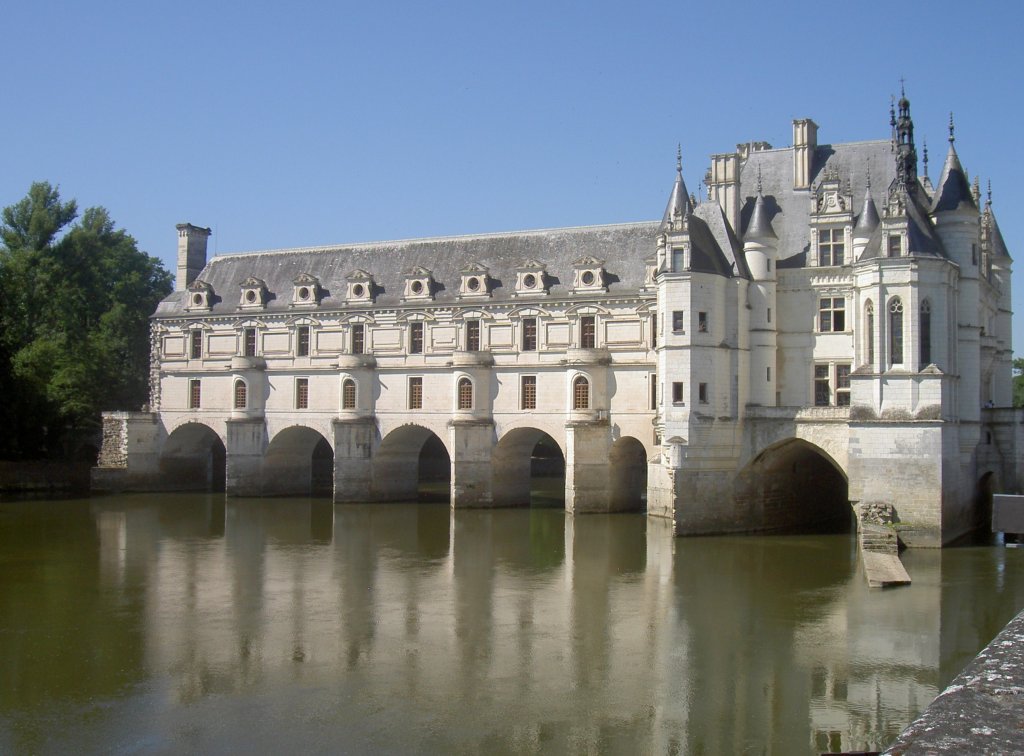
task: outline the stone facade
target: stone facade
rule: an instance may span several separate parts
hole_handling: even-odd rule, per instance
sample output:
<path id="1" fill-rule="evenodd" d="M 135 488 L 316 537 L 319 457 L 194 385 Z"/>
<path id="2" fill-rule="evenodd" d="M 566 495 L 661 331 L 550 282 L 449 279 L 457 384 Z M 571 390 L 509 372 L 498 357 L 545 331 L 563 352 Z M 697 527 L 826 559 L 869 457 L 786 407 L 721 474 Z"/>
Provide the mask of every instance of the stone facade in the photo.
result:
<path id="1" fill-rule="evenodd" d="M 205 487 L 223 478 L 229 494 L 248 495 L 307 493 L 326 484 L 337 501 L 408 499 L 416 495 L 421 452 L 443 447 L 452 506 L 512 506 L 527 503 L 539 448 L 557 449 L 565 466 L 565 509 L 578 513 L 645 507 L 650 515 L 671 518 L 680 534 L 788 529 L 849 515 L 850 502 L 873 501 L 894 506 L 905 542 L 940 546 L 972 528 L 991 489 L 1016 490 L 1022 419 L 1011 407 L 1010 258 L 991 207 L 969 183 L 951 139 L 938 184 L 919 174 L 908 100 L 891 112 L 889 140 L 819 145 L 817 124 L 807 119 L 794 120 L 794 146 L 778 149 L 757 141 L 711 158 L 707 201 L 698 204 L 683 182 L 681 159 L 663 220 L 656 222 L 248 253 L 205 259 L 208 229 L 179 225 L 178 286 L 154 315 L 151 413 L 108 416 L 109 440 L 98 474 L 122 487 Z"/>

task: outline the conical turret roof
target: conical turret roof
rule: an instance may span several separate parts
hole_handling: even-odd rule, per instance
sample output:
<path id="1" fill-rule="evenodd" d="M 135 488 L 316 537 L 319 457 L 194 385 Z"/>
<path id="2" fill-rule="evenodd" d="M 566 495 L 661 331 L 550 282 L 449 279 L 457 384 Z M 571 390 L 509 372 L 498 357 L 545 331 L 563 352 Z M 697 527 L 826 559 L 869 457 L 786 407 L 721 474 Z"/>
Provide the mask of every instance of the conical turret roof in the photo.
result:
<path id="1" fill-rule="evenodd" d="M 869 238 L 875 229 L 879 224 L 880 220 L 878 212 L 871 193 L 870 184 L 868 185 L 865 192 L 865 196 L 862 210 L 858 218 L 853 232 L 853 236 L 859 238 Z"/>
<path id="2" fill-rule="evenodd" d="M 692 213 L 693 207 L 682 176 L 681 163 L 681 152 L 677 152 L 677 173 L 675 181 L 662 221 L 662 227 L 668 226 L 675 218 L 685 219 Z"/>
<path id="3" fill-rule="evenodd" d="M 770 219 L 767 204 L 761 191 L 759 190 L 755 202 L 753 211 L 748 226 L 744 235 L 744 240 L 769 239 L 778 239 L 777 234 L 775 232 Z"/>
<path id="4" fill-rule="evenodd" d="M 952 211 L 960 209 L 978 209 L 971 190 L 969 181 L 957 155 L 954 144 L 953 127 L 951 122 L 950 129 L 949 148 L 942 172 L 934 193 L 930 210 L 933 213 Z"/>

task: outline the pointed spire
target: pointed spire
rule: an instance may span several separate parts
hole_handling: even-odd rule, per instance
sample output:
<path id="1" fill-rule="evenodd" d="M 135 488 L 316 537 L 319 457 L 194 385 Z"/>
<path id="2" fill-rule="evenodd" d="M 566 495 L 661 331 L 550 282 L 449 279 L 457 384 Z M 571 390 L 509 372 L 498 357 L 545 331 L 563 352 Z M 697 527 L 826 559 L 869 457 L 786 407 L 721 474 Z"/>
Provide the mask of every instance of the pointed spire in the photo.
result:
<path id="1" fill-rule="evenodd" d="M 681 145 L 677 145 L 677 161 L 675 182 L 663 218 L 662 227 L 672 227 L 681 226 L 693 211 L 693 204 L 682 177 Z"/>
<path id="2" fill-rule="evenodd" d="M 960 208 L 977 210 L 977 201 L 966 174 L 961 164 L 955 148 L 954 126 L 951 112 L 950 119 L 950 127 L 949 147 L 941 175 L 936 185 L 931 208 L 932 213 L 955 210 Z"/>
<path id="3" fill-rule="evenodd" d="M 748 226 L 743 238 L 748 240 L 778 239 L 777 235 L 773 229 L 766 201 L 763 195 L 761 173 L 761 168 L 759 163 L 757 177 L 757 195 Z"/>
<path id="4" fill-rule="evenodd" d="M 976 175 L 972 183 L 971 190 L 971 194 L 974 201 L 977 206 L 980 202 L 980 178 Z"/>
<path id="5" fill-rule="evenodd" d="M 853 233 L 854 238 L 869 238 L 879 224 L 880 221 L 878 212 L 871 193 L 870 171 L 867 175 L 866 188 L 862 211 L 857 220 Z"/>

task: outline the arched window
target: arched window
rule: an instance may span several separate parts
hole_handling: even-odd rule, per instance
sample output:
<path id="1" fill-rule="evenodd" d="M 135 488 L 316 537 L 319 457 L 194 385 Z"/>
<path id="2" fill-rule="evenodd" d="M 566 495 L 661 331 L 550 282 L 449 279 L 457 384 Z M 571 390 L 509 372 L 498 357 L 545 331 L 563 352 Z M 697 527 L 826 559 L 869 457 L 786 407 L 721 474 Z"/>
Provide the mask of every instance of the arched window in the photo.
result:
<path id="1" fill-rule="evenodd" d="M 932 362 L 931 333 L 931 305 L 929 299 L 925 299 L 921 302 L 920 309 L 920 367 L 923 368 Z"/>
<path id="2" fill-rule="evenodd" d="M 589 381 L 583 376 L 577 376 L 573 382 L 573 410 L 582 410 L 589 409 Z"/>
<path id="3" fill-rule="evenodd" d="M 889 343 L 890 347 L 889 360 L 890 364 L 903 364 L 903 314 L 904 310 L 902 302 L 898 296 L 890 301 L 889 310 Z"/>
<path id="4" fill-rule="evenodd" d="M 471 380 L 465 376 L 459 379 L 457 386 L 458 400 L 458 410 L 469 410 L 473 408 L 473 388 Z"/>
<path id="5" fill-rule="evenodd" d="M 247 385 L 243 380 L 239 379 L 235 381 L 234 388 L 234 409 L 247 409 Z"/>
<path id="6" fill-rule="evenodd" d="M 342 409 L 350 410 L 356 408 L 356 385 L 354 380 L 350 378 L 346 378 L 343 382 L 342 389 Z"/>
<path id="7" fill-rule="evenodd" d="M 875 325 L 875 316 L 873 302 L 869 299 L 865 306 L 865 329 L 866 363 L 873 368 L 875 360 L 874 347 Z"/>

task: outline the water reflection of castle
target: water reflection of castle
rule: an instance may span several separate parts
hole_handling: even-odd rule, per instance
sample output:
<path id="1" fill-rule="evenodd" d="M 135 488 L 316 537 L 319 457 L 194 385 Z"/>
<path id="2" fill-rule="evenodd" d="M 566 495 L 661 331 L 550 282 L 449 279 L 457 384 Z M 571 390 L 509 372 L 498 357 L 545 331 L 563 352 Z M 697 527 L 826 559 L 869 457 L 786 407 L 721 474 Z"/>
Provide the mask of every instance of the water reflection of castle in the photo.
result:
<path id="1" fill-rule="evenodd" d="M 225 507 L 213 500 L 126 509 L 95 506 L 104 582 L 129 596 L 146 586 L 139 608 L 145 667 L 167 681 L 171 708 L 216 706 L 227 697 L 261 695 L 296 717 L 282 697 L 324 706 L 309 690 L 346 701 L 317 727 L 356 733 L 368 745 L 416 743 L 433 750 L 543 747 L 567 751 L 629 741 L 638 751 L 739 752 L 751 744 L 778 744 L 794 753 L 837 743 L 856 748 L 898 731 L 940 690 L 940 665 L 962 665 L 955 647 L 976 642 L 967 626 L 984 608 L 968 587 L 971 575 L 943 581 L 943 560 L 957 560 L 958 553 L 922 552 L 911 557 L 916 583 L 900 593 L 869 593 L 849 542 L 840 537 L 673 540 L 668 523 L 629 517 L 571 518 L 556 510 L 451 511 L 444 506 L 321 506 L 289 501 L 229 501 Z M 1008 576 L 1006 605 L 1024 604 L 1024 581 Z M 388 727 L 369 731 L 359 723 L 384 717 Z"/>

